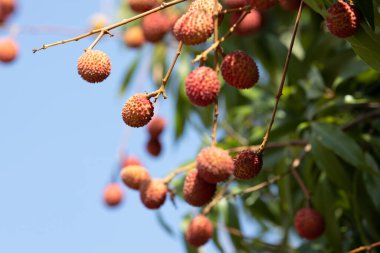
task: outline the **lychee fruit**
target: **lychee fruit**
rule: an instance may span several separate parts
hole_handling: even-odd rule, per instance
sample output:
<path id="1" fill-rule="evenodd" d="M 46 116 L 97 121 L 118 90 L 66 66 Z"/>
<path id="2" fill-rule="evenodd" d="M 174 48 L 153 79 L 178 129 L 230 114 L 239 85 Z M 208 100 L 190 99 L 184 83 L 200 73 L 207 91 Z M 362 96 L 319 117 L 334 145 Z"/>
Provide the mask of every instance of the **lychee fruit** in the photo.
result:
<path id="1" fill-rule="evenodd" d="M 16 7 L 16 0 L 0 0 L 0 16 L 5 17 L 5 19 L 15 11 Z"/>
<path id="2" fill-rule="evenodd" d="M 298 234 L 302 237 L 309 240 L 313 240 L 316 239 L 322 235 L 325 229 L 325 224 L 324 219 L 321 214 L 317 211 L 311 208 L 303 208 L 299 210 L 298 210 L 295 216 L 294 223 L 294 225 Z"/>
<path id="3" fill-rule="evenodd" d="M 225 5 L 229 8 L 234 8 L 245 7 L 243 6 L 247 5 L 247 0 L 225 0 L 223 1 Z"/>
<path id="4" fill-rule="evenodd" d="M 213 34 L 214 28 L 213 20 L 212 15 L 202 10 L 192 10 L 194 11 L 189 11 L 184 14 L 178 19 L 173 28 L 173 33 L 175 37 L 178 41 L 182 41 L 184 44 L 191 45 L 199 44 L 204 42 Z"/>
<path id="5" fill-rule="evenodd" d="M 145 94 L 140 93 L 133 96 L 127 100 L 122 110 L 122 117 L 124 121 L 128 126 L 135 127 L 140 127 L 144 126 L 149 123 L 154 114 L 154 107 L 152 103 Z"/>
<path id="6" fill-rule="evenodd" d="M 128 156 L 123 159 L 122 158 L 121 164 L 121 168 L 122 168 L 133 165 L 137 165 L 141 166 L 142 164 L 138 158 L 133 156 Z"/>
<path id="7" fill-rule="evenodd" d="M 153 156 L 159 156 L 161 152 L 162 148 L 162 146 L 160 140 L 157 138 L 150 138 L 146 146 L 148 153 L 152 155 Z"/>
<path id="8" fill-rule="evenodd" d="M 116 183 L 110 183 L 112 184 L 108 184 L 104 190 L 103 197 L 105 204 L 106 204 L 111 207 L 117 206 L 122 201 L 123 197 L 123 192 L 121 187 Z"/>
<path id="9" fill-rule="evenodd" d="M 186 202 L 193 206 L 199 207 L 204 205 L 211 201 L 215 193 L 216 189 L 216 184 L 212 184 L 208 183 L 201 178 L 198 174 L 198 170 L 194 169 L 187 174 L 184 184 L 183 189 L 184 198 Z"/>
<path id="10" fill-rule="evenodd" d="M 123 41 L 126 46 L 132 48 L 139 48 L 145 43 L 145 39 L 143 31 L 141 27 L 139 26 L 135 26 L 126 30 L 123 35 Z"/>
<path id="11" fill-rule="evenodd" d="M 91 83 L 96 83 L 104 81 L 109 75 L 111 71 L 111 64 L 108 55 L 101 51 L 97 50 L 86 50 L 79 58 L 77 62 L 77 67 L 79 75 L 85 80 Z"/>
<path id="12" fill-rule="evenodd" d="M 280 5 L 284 10 L 289 11 L 293 11 L 298 10 L 299 6 L 300 6 L 301 0 L 278 0 Z"/>
<path id="13" fill-rule="evenodd" d="M 108 18 L 105 14 L 101 13 L 97 13 L 93 15 L 92 16 L 90 21 L 91 29 L 92 30 L 100 29 L 104 27 L 109 23 L 109 19 Z"/>
<path id="14" fill-rule="evenodd" d="M 234 33 L 238 34 L 239 35 L 246 35 L 257 32 L 260 30 L 264 23 L 263 16 L 260 12 L 255 10 L 251 10 L 249 14 L 247 14 L 244 18 L 236 27 L 234 31 Z M 240 11 L 239 13 L 235 13 L 231 16 L 230 20 L 230 24 L 231 26 L 237 22 L 241 15 Z"/>
<path id="15" fill-rule="evenodd" d="M 194 247 L 198 248 L 208 242 L 212 236 L 213 232 L 213 225 L 209 219 L 206 216 L 202 215 L 198 215 L 191 221 L 188 228 L 187 229 L 185 236 L 187 243 L 188 243 Z"/>
<path id="16" fill-rule="evenodd" d="M 150 14 L 142 19 L 142 21 L 141 25 L 145 39 L 150 42 L 153 43 L 159 42 L 171 28 L 171 24 L 170 21 L 166 15 L 160 12 L 157 12 Z"/>
<path id="17" fill-rule="evenodd" d="M 0 41 L 0 61 L 5 63 L 9 63 L 15 60 L 18 54 L 19 48 L 18 50 L 18 46 L 16 42 L 13 38 L 1 38 Z"/>
<path id="18" fill-rule="evenodd" d="M 256 177 L 261 170 L 263 164 L 262 155 L 261 153 L 257 153 L 248 149 L 241 152 L 234 158 L 234 167 L 235 165 L 234 176 L 238 179 L 245 180 L 250 179 Z"/>
<path id="19" fill-rule="evenodd" d="M 252 7 L 252 8 L 257 10 L 258 11 L 264 11 L 274 6 L 277 2 L 277 0 L 248 0 L 248 2 Z"/>
<path id="20" fill-rule="evenodd" d="M 213 15 L 214 11 L 215 2 L 212 0 L 195 0 L 193 1 L 192 1 L 189 7 L 188 11 L 198 10 L 202 10 L 212 15 Z M 222 5 L 218 2 L 217 5 L 217 11 L 219 12 L 223 9 Z"/>
<path id="21" fill-rule="evenodd" d="M 163 205 L 166 199 L 166 195 L 168 191 L 168 187 L 164 184 L 162 180 L 157 179 L 153 179 L 153 180 L 143 182 L 140 187 L 140 198 L 143 203 L 147 208 L 152 209 L 157 209 Z"/>
<path id="22" fill-rule="evenodd" d="M 150 135 L 152 138 L 156 138 L 159 137 L 165 128 L 166 124 L 166 122 L 164 118 L 159 116 L 156 116 L 151 120 L 147 126 L 148 131 Z"/>
<path id="23" fill-rule="evenodd" d="M 220 82 L 217 73 L 212 69 L 208 67 L 202 66 L 193 70 L 186 78 L 185 83 L 185 87 L 186 93 L 190 101 L 194 104 L 200 106 L 207 106 L 215 102 L 219 94 L 220 90 Z"/>
<path id="24" fill-rule="evenodd" d="M 227 180 L 233 173 L 234 169 L 234 164 L 233 160 L 226 150 L 216 147 L 208 147 L 201 150 L 196 159 L 196 167 L 198 170 L 198 175 L 204 180 L 209 183 L 216 183 Z"/>
<path id="25" fill-rule="evenodd" d="M 138 12 L 138 13 L 147 11 L 158 6 L 159 4 L 157 0 L 127 0 L 127 2 L 129 6 L 133 11 Z"/>
<path id="26" fill-rule="evenodd" d="M 259 77 L 259 72 L 256 64 L 254 60 L 250 56 L 245 53 L 241 51 L 235 51 L 225 56 L 222 62 L 221 67 L 221 73 L 225 81 L 230 85 L 237 88 L 241 89 L 245 89 L 253 87 L 258 81 Z"/>
<path id="27" fill-rule="evenodd" d="M 338 2 L 334 3 L 328 10 L 328 14 L 326 17 L 326 25 L 330 33 L 340 38 L 346 38 L 351 36 L 355 34 L 358 29 L 360 20 L 359 19 L 359 13 L 355 7 L 350 5 L 342 0 L 338 0 Z"/>
<path id="28" fill-rule="evenodd" d="M 143 182 L 148 181 L 150 180 L 150 176 L 148 171 L 143 167 L 138 165 L 132 165 L 125 167 L 121 170 L 120 176 L 122 180 L 128 187 L 132 189 L 139 190 L 140 187 Z"/>

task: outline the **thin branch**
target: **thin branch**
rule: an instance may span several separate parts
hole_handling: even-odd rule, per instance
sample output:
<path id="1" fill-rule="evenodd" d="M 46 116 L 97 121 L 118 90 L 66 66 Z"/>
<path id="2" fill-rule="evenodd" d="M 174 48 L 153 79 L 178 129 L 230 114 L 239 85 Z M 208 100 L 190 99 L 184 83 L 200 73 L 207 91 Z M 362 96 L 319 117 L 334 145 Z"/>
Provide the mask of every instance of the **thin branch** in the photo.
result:
<path id="1" fill-rule="evenodd" d="M 214 103 L 214 110 L 213 119 L 212 136 L 212 145 L 213 147 L 216 146 L 216 135 L 217 131 L 218 119 L 219 112 L 218 97 Z"/>
<path id="2" fill-rule="evenodd" d="M 165 184 L 169 184 L 177 175 L 190 170 L 194 168 L 195 168 L 196 162 L 192 162 L 188 164 L 180 167 L 173 171 L 164 178 L 163 181 Z"/>
<path id="3" fill-rule="evenodd" d="M 308 141 L 306 140 L 291 140 L 293 141 L 284 142 L 272 143 L 268 143 L 266 147 L 266 149 L 270 149 L 287 147 L 292 146 L 304 146 L 308 144 Z M 260 146 L 258 145 L 254 145 L 252 146 L 244 146 L 228 149 L 229 152 L 235 153 L 240 152 L 246 149 L 249 149 L 253 151 L 258 151 L 258 150 Z"/>
<path id="4" fill-rule="evenodd" d="M 347 124 L 343 126 L 342 125 L 342 130 L 345 131 L 355 126 L 356 125 L 366 121 L 372 118 L 380 116 L 380 109 L 376 110 L 374 110 L 372 111 L 361 115 L 352 121 Z"/>
<path id="5" fill-rule="evenodd" d="M 226 14 L 235 12 L 250 11 L 252 9 L 251 5 L 246 5 L 241 7 L 235 8 L 225 9 L 219 12 L 218 15 L 218 16 L 222 16 Z"/>
<path id="6" fill-rule="evenodd" d="M 289 64 L 292 53 L 292 50 L 294 45 L 295 37 L 296 37 L 300 21 L 303 8 L 303 0 L 301 0 L 300 6 L 298 12 L 295 23 L 292 36 L 291 41 L 286 59 L 283 70 L 283 72 L 280 85 L 276 96 L 276 102 L 273 111 L 271 119 L 266 132 L 263 138 L 263 140 L 258 151 L 261 154 L 264 150 L 268 141 L 270 132 L 274 122 L 278 106 L 285 82 L 286 76 L 288 69 Z"/>
<path id="7" fill-rule="evenodd" d="M 362 246 L 352 250 L 347 253 L 355 253 L 364 251 L 369 252 L 374 248 L 379 247 L 380 247 L 380 241 L 378 242 L 377 242 L 367 246 Z"/>
<path id="8" fill-rule="evenodd" d="M 148 99 L 153 98 L 156 100 L 154 101 L 155 103 L 160 95 L 161 95 L 166 99 L 167 97 L 165 88 L 166 88 L 167 81 L 168 81 L 170 77 L 179 56 L 180 56 L 183 45 L 182 41 L 180 42 L 179 42 L 176 54 L 174 58 L 168 71 L 162 81 L 162 83 L 159 89 L 147 95 L 147 97 Z"/>
<path id="9" fill-rule="evenodd" d="M 109 31 L 113 29 L 121 26 L 141 18 L 153 13 L 185 1 L 187 0 L 173 0 L 175 1 L 168 2 L 164 2 L 159 6 L 148 11 L 139 14 L 127 19 L 123 19 L 123 20 L 114 24 L 98 29 L 93 30 L 89 32 L 70 39 L 60 41 L 50 44 L 44 44 L 41 48 L 37 49 L 33 49 L 33 53 L 50 48 L 51 47 L 71 42 L 76 41 L 78 41 L 84 38 L 91 36 L 91 35 L 104 32 L 105 33 L 109 33 Z M 98 36 L 99 40 L 102 36 L 99 38 Z"/>
<path id="10" fill-rule="evenodd" d="M 208 205 L 203 209 L 202 214 L 207 215 L 216 204 L 223 198 L 226 191 L 227 191 L 228 187 L 230 184 L 234 179 L 234 177 L 231 177 L 223 186 L 218 193 Z"/>

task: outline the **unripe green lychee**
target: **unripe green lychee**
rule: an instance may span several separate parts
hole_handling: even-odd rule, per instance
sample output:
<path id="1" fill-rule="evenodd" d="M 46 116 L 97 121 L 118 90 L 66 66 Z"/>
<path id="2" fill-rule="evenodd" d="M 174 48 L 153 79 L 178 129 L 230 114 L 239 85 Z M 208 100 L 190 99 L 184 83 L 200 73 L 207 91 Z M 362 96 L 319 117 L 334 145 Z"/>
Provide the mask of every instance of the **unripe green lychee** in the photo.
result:
<path id="1" fill-rule="evenodd" d="M 229 8 L 237 8 L 242 7 L 246 5 L 247 5 L 247 0 L 225 0 L 223 1 L 225 5 Z"/>
<path id="2" fill-rule="evenodd" d="M 194 11 L 189 11 L 184 14 L 178 19 L 173 28 L 173 33 L 175 37 L 178 41 L 182 41 L 184 44 L 191 45 L 199 44 L 204 42 L 213 34 L 214 28 L 213 20 L 212 15 L 204 11 L 200 10 L 192 10 Z"/>
<path id="3" fill-rule="evenodd" d="M 235 51 L 225 56 L 221 65 L 221 72 L 224 79 L 227 83 L 234 87 L 241 89 L 245 89 L 253 87 L 257 82 L 259 78 L 259 72 L 256 64 L 254 60 L 250 56 L 245 53 L 241 51 Z"/>
<path id="4" fill-rule="evenodd" d="M 239 35 L 246 35 L 257 32 L 262 28 L 264 22 L 263 19 L 263 15 L 258 11 L 252 9 L 249 14 L 245 16 L 243 20 L 237 25 L 234 31 L 234 33 L 238 34 Z M 235 13 L 231 16 L 230 23 L 231 26 L 237 22 L 241 15 L 240 11 L 239 13 Z"/>
<path id="5" fill-rule="evenodd" d="M 153 43 L 159 42 L 165 35 L 170 29 L 171 27 L 170 21 L 166 15 L 160 12 L 156 12 L 142 18 L 142 22 L 141 25 L 145 39 L 145 40 L 150 42 Z"/>
<path id="6" fill-rule="evenodd" d="M 248 0 L 248 2 L 252 7 L 252 8 L 257 10 L 258 11 L 264 11 L 274 6 L 277 2 L 277 0 Z"/>
<path id="7" fill-rule="evenodd" d="M 143 203 L 147 208 L 152 209 L 157 209 L 163 205 L 166 199 L 166 195 L 168 191 L 168 187 L 164 184 L 162 180 L 157 179 L 153 179 L 153 180 L 143 182 L 140 187 L 140 198 Z"/>
<path id="8" fill-rule="evenodd" d="M 257 153 L 253 151 L 249 150 L 245 150 L 241 152 L 234 158 L 234 167 L 235 165 L 234 176 L 238 179 L 245 180 L 250 179 L 256 177 L 261 170 L 263 164 L 262 155 L 261 153 Z"/>
<path id="9" fill-rule="evenodd" d="M 354 6 L 352 6 L 342 0 L 338 0 L 338 2 L 334 3 L 328 10 L 328 14 L 326 17 L 326 25 L 330 33 L 340 38 L 346 38 L 351 36 L 355 34 L 358 29 L 360 20 L 359 13 Z"/>
<path id="10" fill-rule="evenodd" d="M 204 180 L 209 183 L 216 183 L 227 180 L 233 173 L 234 169 L 234 164 L 233 160 L 226 150 L 216 147 L 208 147 L 201 150 L 196 159 L 196 167 L 198 170 L 198 175 Z"/>
<path id="11" fill-rule="evenodd" d="M 325 229 L 325 224 L 324 219 L 321 214 L 317 211 L 311 208 L 303 208 L 299 210 L 298 210 L 295 216 L 294 223 L 294 225 L 298 234 L 302 237 L 309 240 L 313 240 L 316 239 L 322 235 Z"/>
<path id="12" fill-rule="evenodd" d="M 162 146 L 160 140 L 156 137 L 151 137 L 147 143 L 146 147 L 149 154 L 151 154 L 153 156 L 159 156 L 161 152 L 162 148 Z"/>
<path id="13" fill-rule="evenodd" d="M 147 126 L 148 131 L 150 135 L 152 138 L 156 138 L 159 137 L 165 128 L 166 124 L 166 122 L 164 118 L 159 116 L 156 116 L 151 120 Z"/>
<path id="14" fill-rule="evenodd" d="M 106 204 L 111 207 L 118 206 L 116 205 L 120 204 L 123 198 L 123 192 L 121 187 L 116 183 L 112 183 L 108 185 L 107 185 L 105 189 L 104 188 L 103 199 L 105 203 Z"/>
<path id="15" fill-rule="evenodd" d="M 188 243 L 194 247 L 199 247 L 207 243 L 212 236 L 213 232 L 213 225 L 209 219 L 206 216 L 202 215 L 198 215 L 191 221 L 188 228 L 187 229 L 185 237 L 187 242 Z"/>
<path id="16" fill-rule="evenodd" d="M 299 6 L 300 6 L 301 0 L 278 0 L 280 5 L 284 10 L 289 11 L 293 11 L 298 10 Z"/>
<path id="17" fill-rule="evenodd" d="M 138 12 L 138 13 L 147 11 L 159 5 L 159 2 L 156 0 L 126 0 L 126 1 L 131 9 L 136 12 Z"/>
<path id="18" fill-rule="evenodd" d="M 207 106 L 215 102 L 219 94 L 220 90 L 220 84 L 218 76 L 216 72 L 212 69 L 208 67 L 202 66 L 193 70 L 186 78 L 185 83 L 185 87 L 186 93 L 190 101 L 194 104 L 200 106 Z"/>
<path id="19" fill-rule="evenodd" d="M 183 189 L 184 198 L 186 202 L 193 206 L 199 207 L 204 205 L 211 201 L 215 193 L 216 189 L 216 184 L 212 184 L 208 183 L 201 178 L 198 174 L 198 170 L 194 169 L 187 174 L 184 184 Z"/>
<path id="20" fill-rule="evenodd" d="M 129 165 L 131 166 L 124 167 L 121 172 L 120 176 L 125 185 L 132 189 L 139 190 L 140 187 L 143 182 L 148 181 L 150 180 L 150 176 L 148 171 L 143 167 L 138 165 Z"/>
<path id="21" fill-rule="evenodd" d="M 133 96 L 127 100 L 122 110 L 122 117 L 124 121 L 128 126 L 135 127 L 140 127 L 144 126 L 149 123 L 154 114 L 154 107 L 150 100 L 149 100 L 145 94 L 140 93 Z"/>
<path id="22" fill-rule="evenodd" d="M 77 67 L 79 75 L 85 80 L 91 83 L 96 83 L 104 81 L 109 75 L 111 71 L 111 65 L 109 57 L 103 52 L 98 50 L 86 50 L 79 58 L 77 62 Z"/>
<path id="23" fill-rule="evenodd" d="M 0 41 L 0 61 L 5 63 L 9 63 L 15 60 L 18 54 L 19 48 L 18 50 L 18 46 L 16 42 L 13 38 L 1 38 Z"/>
<path id="24" fill-rule="evenodd" d="M 123 35 L 123 41 L 126 46 L 132 48 L 139 48 L 145 43 L 145 39 L 143 31 L 141 27 L 139 26 L 135 26 L 126 30 Z"/>

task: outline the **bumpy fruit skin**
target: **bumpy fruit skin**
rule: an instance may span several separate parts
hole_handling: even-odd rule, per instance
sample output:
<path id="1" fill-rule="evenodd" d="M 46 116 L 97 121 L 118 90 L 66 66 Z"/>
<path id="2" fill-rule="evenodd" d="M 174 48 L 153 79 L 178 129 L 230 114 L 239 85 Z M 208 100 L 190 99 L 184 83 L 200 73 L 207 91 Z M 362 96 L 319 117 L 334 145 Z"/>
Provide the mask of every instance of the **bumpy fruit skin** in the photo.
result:
<path id="1" fill-rule="evenodd" d="M 153 8 L 158 6 L 159 4 L 157 0 L 127 0 L 127 2 L 129 6 L 133 11 L 138 12 L 138 13 L 147 11 Z"/>
<path id="2" fill-rule="evenodd" d="M 137 165 L 141 166 L 142 164 L 138 158 L 133 156 L 128 156 L 123 159 L 122 158 L 121 164 L 121 168 L 122 168 L 133 165 Z"/>
<path id="3" fill-rule="evenodd" d="M 234 173 L 235 178 L 243 180 L 247 180 L 256 177 L 261 170 L 263 164 L 262 155 L 253 151 L 249 150 L 244 150 L 237 155 L 234 160 L 234 164 L 235 168 Z"/>
<path id="4" fill-rule="evenodd" d="M 150 42 L 153 43 L 159 42 L 171 28 L 171 24 L 170 21 L 166 15 L 160 12 L 156 12 L 144 17 L 142 21 L 141 25 L 145 39 Z"/>
<path id="5" fill-rule="evenodd" d="M 221 65 L 221 72 L 224 79 L 228 84 L 234 87 L 241 89 L 245 89 L 253 87 L 257 82 L 259 78 L 259 72 L 256 64 L 254 60 L 250 56 L 245 53 L 241 51 L 235 51 L 225 56 Z"/>
<path id="6" fill-rule="evenodd" d="M 326 18 L 326 25 L 330 33 L 340 38 L 346 38 L 351 36 L 355 34 L 358 29 L 360 20 L 359 19 L 359 12 L 352 6 L 342 0 L 340 0 L 333 4 L 328 10 L 328 14 Z"/>
<path id="7" fill-rule="evenodd" d="M 212 15 L 204 11 L 200 10 L 192 10 L 194 11 L 189 11 L 184 14 L 178 19 L 173 28 L 173 33 L 175 37 L 178 41 L 182 41 L 185 44 L 190 45 L 194 45 L 199 44 L 204 42 L 213 34 L 214 28 L 213 20 Z"/>
<path id="8" fill-rule="evenodd" d="M 143 31 L 141 27 L 139 26 L 135 26 L 126 30 L 123 35 L 123 41 L 126 46 L 132 48 L 139 48 L 144 45 L 145 41 L 145 39 Z"/>
<path id="9" fill-rule="evenodd" d="M 116 183 L 112 183 L 108 185 L 107 185 L 105 189 L 103 195 L 104 203 L 111 207 L 118 206 L 116 205 L 120 204 L 123 198 L 123 192 L 120 186 Z"/>
<path id="10" fill-rule="evenodd" d="M 322 235 L 325 229 L 325 224 L 324 219 L 320 213 L 315 210 L 311 208 L 301 208 L 303 209 L 298 210 L 295 216 L 294 224 L 297 232 L 300 236 L 304 238 L 309 240 L 313 240 L 316 239 Z"/>
<path id="11" fill-rule="evenodd" d="M 237 8 L 242 7 L 246 5 L 247 5 L 247 0 L 225 0 L 223 1 L 225 5 L 229 8 Z"/>
<path id="12" fill-rule="evenodd" d="M 253 9 L 255 9 L 259 11 L 264 11 L 274 6 L 277 2 L 277 0 L 248 0 L 249 4 L 251 5 Z"/>
<path id="13" fill-rule="evenodd" d="M 219 94 L 220 90 L 220 82 L 217 73 L 212 69 L 208 67 L 202 66 L 195 69 L 186 77 L 185 83 L 185 87 L 186 93 L 189 99 L 194 105 L 203 106 L 207 106 L 215 102 Z"/>
<path id="14" fill-rule="evenodd" d="M 18 50 L 18 46 L 15 40 L 11 38 L 1 38 L 0 41 L 0 61 L 5 63 L 9 63 L 15 60 L 18 54 L 19 48 Z"/>
<path id="15" fill-rule="evenodd" d="M 209 219 L 203 215 L 198 215 L 190 223 L 185 236 L 187 243 L 197 248 L 203 245 L 212 237 L 213 231 L 213 225 Z"/>
<path id="16" fill-rule="evenodd" d="M 150 180 L 150 176 L 148 171 L 143 167 L 138 165 L 129 165 L 131 166 L 124 167 L 121 172 L 120 176 L 125 185 L 132 189 L 139 190 L 140 187 L 143 182 L 148 181 Z"/>
<path id="17" fill-rule="evenodd" d="M 289 11 L 293 11 L 298 10 L 298 9 L 300 5 L 301 0 L 278 0 L 280 5 L 284 10 Z"/>
<path id="18" fill-rule="evenodd" d="M 242 36 L 257 32 L 260 30 L 264 23 L 263 16 L 261 13 L 255 10 L 251 10 L 249 14 L 245 16 L 241 23 L 237 25 L 235 31 L 234 29 L 234 33 L 235 33 Z M 241 15 L 241 13 L 235 13 L 231 16 L 230 23 L 231 26 L 237 22 Z"/>
<path id="19" fill-rule="evenodd" d="M 127 100 L 122 110 L 122 117 L 124 121 L 128 126 L 135 127 L 140 127 L 144 126 L 149 123 L 154 114 L 154 107 L 150 100 L 146 96 L 145 94 L 140 93 L 133 96 Z"/>
<path id="20" fill-rule="evenodd" d="M 148 131 L 151 137 L 154 138 L 158 138 L 161 134 L 165 128 L 166 124 L 165 118 L 157 116 L 153 118 L 147 126 Z"/>
<path id="21" fill-rule="evenodd" d="M 233 173 L 234 169 L 234 164 L 233 160 L 230 156 L 227 151 L 217 147 L 208 147 L 201 150 L 196 159 L 196 167 L 198 171 L 199 176 L 204 180 L 209 183 L 216 183 L 227 180 Z"/>
<path id="22" fill-rule="evenodd" d="M 189 7 L 188 11 L 198 10 L 202 10 L 212 15 L 214 12 L 214 6 L 215 2 L 212 0 L 195 0 L 193 1 L 192 1 Z M 218 12 L 222 10 L 222 6 L 218 1 L 217 8 Z"/>
<path id="23" fill-rule="evenodd" d="M 157 209 L 161 207 L 164 203 L 166 199 L 166 195 L 168 191 L 168 189 L 166 185 L 161 181 L 163 180 L 153 179 L 155 180 L 146 181 L 141 184 L 140 191 L 140 198 L 143 203 L 147 208 L 152 209 Z"/>
<path id="24" fill-rule="evenodd" d="M 91 83 L 96 83 L 104 81 L 109 75 L 111 71 L 111 65 L 109 57 L 103 52 L 98 50 L 88 50 L 80 56 L 77 63 L 78 74 L 85 80 Z"/>
<path id="25" fill-rule="evenodd" d="M 162 148 L 162 146 L 160 140 L 157 138 L 150 138 L 148 142 L 146 147 L 149 154 L 156 157 L 160 155 Z"/>
<path id="26" fill-rule="evenodd" d="M 216 189 L 216 184 L 212 184 L 208 183 L 201 178 L 198 174 L 198 170 L 194 169 L 188 173 L 185 179 L 183 190 L 184 198 L 186 202 L 193 206 L 199 207 L 204 205 L 210 202 L 215 193 Z"/>

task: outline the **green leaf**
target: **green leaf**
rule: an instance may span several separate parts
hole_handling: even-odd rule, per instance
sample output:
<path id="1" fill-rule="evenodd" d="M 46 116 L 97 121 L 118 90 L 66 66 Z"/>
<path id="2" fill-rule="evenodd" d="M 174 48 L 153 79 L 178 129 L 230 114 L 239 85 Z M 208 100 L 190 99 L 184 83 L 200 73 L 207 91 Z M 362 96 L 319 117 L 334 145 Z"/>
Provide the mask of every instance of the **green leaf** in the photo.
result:
<path id="1" fill-rule="evenodd" d="M 128 68 L 125 75 L 121 86 L 119 90 L 119 95 L 123 95 L 125 92 L 127 88 L 130 83 L 130 81 L 133 76 L 138 65 L 140 61 L 140 54 L 138 54 L 135 58 L 132 63 Z"/>
<path id="2" fill-rule="evenodd" d="M 370 0 L 366 0 L 368 1 L 355 1 L 356 5 L 361 12 L 362 15 L 361 16 L 365 18 L 373 30 L 375 30 L 375 26 L 374 9 L 373 2 Z"/>
<path id="3" fill-rule="evenodd" d="M 157 219 L 162 228 L 166 231 L 169 235 L 174 236 L 174 232 L 173 230 L 166 221 L 162 214 L 162 213 L 159 209 L 156 213 L 155 211 Z"/>

